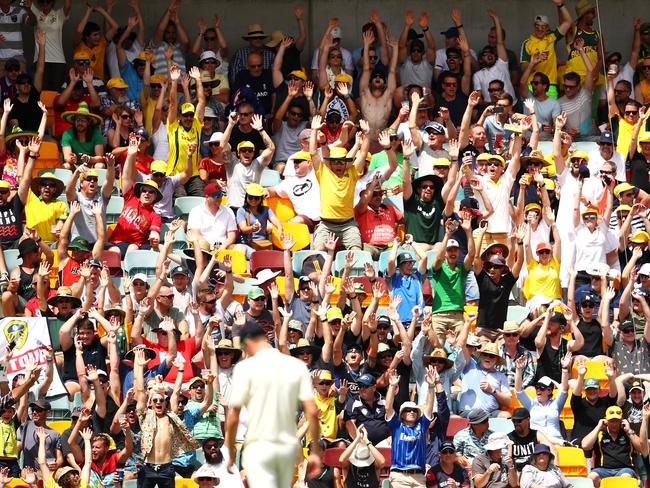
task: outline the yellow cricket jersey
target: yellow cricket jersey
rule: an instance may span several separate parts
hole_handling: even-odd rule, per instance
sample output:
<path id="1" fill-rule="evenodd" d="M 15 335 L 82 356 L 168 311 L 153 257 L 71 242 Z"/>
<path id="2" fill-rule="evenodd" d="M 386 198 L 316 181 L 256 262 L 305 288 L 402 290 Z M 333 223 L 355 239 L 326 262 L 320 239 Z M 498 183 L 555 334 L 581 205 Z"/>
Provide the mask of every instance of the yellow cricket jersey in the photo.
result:
<path id="1" fill-rule="evenodd" d="M 326 164 L 321 163 L 317 172 L 317 176 L 320 185 L 321 203 L 321 218 L 328 220 L 348 220 L 354 218 L 354 196 L 355 186 L 360 176 L 355 166 L 351 166 L 347 168 L 343 176 L 339 178 Z"/>
<path id="2" fill-rule="evenodd" d="M 167 171 L 167 175 L 172 176 L 184 171 L 187 160 L 187 153 L 188 145 L 193 142 L 197 144 L 197 149 L 192 158 L 193 170 L 193 176 L 198 175 L 198 164 L 200 153 L 199 149 L 200 140 L 200 136 L 203 125 L 197 118 L 194 118 L 191 128 L 188 130 L 181 126 L 179 118 L 172 123 L 167 125 L 169 151 Z"/>
<path id="3" fill-rule="evenodd" d="M 522 62 L 530 62 L 534 53 L 538 52 L 542 53 L 547 52 L 548 56 L 546 60 L 539 63 L 532 71 L 527 81 L 530 83 L 533 77 L 535 72 L 543 72 L 549 79 L 551 84 L 556 85 L 558 76 L 557 65 L 556 44 L 564 36 L 556 29 L 547 34 L 544 38 L 540 39 L 532 35 L 522 43 L 520 58 Z"/>

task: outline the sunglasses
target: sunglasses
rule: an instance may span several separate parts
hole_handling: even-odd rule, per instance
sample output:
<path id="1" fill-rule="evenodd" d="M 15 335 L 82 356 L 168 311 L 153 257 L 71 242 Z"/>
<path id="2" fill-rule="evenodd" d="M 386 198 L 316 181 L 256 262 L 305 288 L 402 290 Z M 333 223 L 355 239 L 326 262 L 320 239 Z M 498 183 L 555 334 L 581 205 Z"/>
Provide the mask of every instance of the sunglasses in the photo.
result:
<path id="1" fill-rule="evenodd" d="M 417 409 L 411 408 L 407 408 L 403 410 L 403 413 L 419 413 L 419 410 Z"/>
<path id="2" fill-rule="evenodd" d="M 199 477 L 198 476 L 197 481 L 202 482 L 214 482 L 215 480 L 215 478 L 207 477 Z"/>
<path id="3" fill-rule="evenodd" d="M 499 167 L 501 166 L 501 162 L 492 160 L 488 162 L 487 166 L 490 167 L 490 166 Z"/>
<path id="4" fill-rule="evenodd" d="M 321 381 L 317 384 L 320 386 L 331 386 L 333 383 L 333 381 L 325 380 L 323 381 Z"/>
<path id="5" fill-rule="evenodd" d="M 10 190 L 8 189 L 0 189 L 0 194 L 2 195 L 6 195 L 10 193 Z"/>
<path id="6" fill-rule="evenodd" d="M 331 54 L 330 53 L 329 58 L 342 59 L 342 55 L 340 54 Z"/>
<path id="7" fill-rule="evenodd" d="M 434 185 L 420 185 L 420 188 L 425 189 L 434 189 Z"/>
<path id="8" fill-rule="evenodd" d="M 127 120 L 131 119 L 131 115 L 127 114 L 122 114 L 121 117 L 122 120 Z"/>
<path id="9" fill-rule="evenodd" d="M 266 300 L 267 299 L 263 296 L 253 299 L 252 300 L 256 302 L 261 302 Z"/>
<path id="10" fill-rule="evenodd" d="M 573 89 L 577 88 L 578 85 L 568 85 L 566 84 L 564 85 L 565 89 Z"/>
<path id="11" fill-rule="evenodd" d="M 150 85 L 151 89 L 161 89 L 162 87 L 162 85 L 160 84 L 152 84 Z"/>
<path id="12" fill-rule="evenodd" d="M 486 269 L 503 269 L 503 266 L 501 265 L 496 265 L 491 263 L 487 263 L 485 266 Z"/>
<path id="13" fill-rule="evenodd" d="M 600 170 L 600 174 L 610 175 L 614 174 L 614 171 L 612 171 Z M 605 145 L 605 144 L 601 144 L 601 145 Z M 607 144 L 607 145 L 611 145 L 609 144 Z"/>
<path id="14" fill-rule="evenodd" d="M 219 351 L 215 354 L 218 356 L 229 356 L 234 353 L 230 351 Z"/>
<path id="15" fill-rule="evenodd" d="M 75 63 L 82 66 L 89 65 L 91 64 L 91 61 L 89 60 L 76 60 Z"/>
<path id="16" fill-rule="evenodd" d="M 511 420 L 515 423 L 521 423 L 525 421 L 526 420 L 528 419 L 513 419 Z"/>
<path id="17" fill-rule="evenodd" d="M 96 183 L 98 182 L 98 178 L 96 177 L 88 177 L 83 180 L 90 182 L 94 182 Z"/>
<path id="18" fill-rule="evenodd" d="M 247 195 L 247 198 L 253 200 L 258 200 L 263 198 L 261 196 Z"/>
<path id="19" fill-rule="evenodd" d="M 551 254 L 551 251 L 547 249 L 542 249 L 537 252 L 538 255 L 542 255 Z"/>
<path id="20" fill-rule="evenodd" d="M 650 65 L 644 65 L 640 67 L 642 68 L 641 69 L 645 71 L 646 70 L 650 70 Z"/>
<path id="21" fill-rule="evenodd" d="M 534 161 L 527 164 L 530 166 L 535 167 L 541 167 L 542 165 L 542 163 L 538 161 Z"/>
<path id="22" fill-rule="evenodd" d="M 241 153 L 253 153 L 254 151 L 254 149 L 250 148 L 243 148 L 238 151 Z"/>
<path id="23" fill-rule="evenodd" d="M 517 337 L 520 335 L 517 333 L 504 333 L 503 336 L 506 337 L 512 338 L 513 337 Z"/>
<path id="24" fill-rule="evenodd" d="M 291 111 L 287 113 L 289 114 L 289 115 L 297 117 L 302 117 L 302 112 L 299 112 Z"/>
<path id="25" fill-rule="evenodd" d="M 581 307 L 585 309 L 594 309 L 596 304 L 588 302 L 586 303 L 581 304 Z"/>
<path id="26" fill-rule="evenodd" d="M 629 329 L 621 330 L 621 332 L 625 334 L 629 333 L 633 333 L 635 332 L 633 328 Z"/>
<path id="27" fill-rule="evenodd" d="M 491 93 L 495 93 L 500 92 L 503 90 L 500 88 L 488 88 L 488 92 Z"/>
<path id="28" fill-rule="evenodd" d="M 163 398 L 152 398 L 152 403 L 161 404 L 165 402 L 165 399 Z"/>
<path id="29" fill-rule="evenodd" d="M 592 220 L 596 220 L 597 218 L 597 216 L 593 214 L 589 214 L 591 215 L 587 215 L 583 216 L 583 220 L 588 220 L 586 221 Z"/>
<path id="30" fill-rule="evenodd" d="M 380 330 L 386 330 L 390 329 L 390 326 L 388 325 L 378 325 L 377 329 L 378 328 Z"/>
<path id="31" fill-rule="evenodd" d="M 535 385 L 535 390 L 542 391 L 549 389 L 551 388 L 543 385 Z"/>
<path id="32" fill-rule="evenodd" d="M 237 115 L 241 116 L 250 116 L 254 113 L 252 112 L 242 112 Z"/>
<path id="33" fill-rule="evenodd" d="M 49 181 L 44 181 L 41 185 L 41 186 L 46 187 L 51 187 L 53 188 L 57 186 L 55 182 Z"/>
<path id="34" fill-rule="evenodd" d="M 446 361 L 443 359 L 438 358 L 434 358 L 430 360 L 430 363 L 435 364 L 445 364 Z"/>
<path id="35" fill-rule="evenodd" d="M 449 455 L 457 453 L 454 450 L 450 449 L 445 449 L 439 452 L 442 454 Z"/>
<path id="36" fill-rule="evenodd" d="M 638 110 L 635 110 L 631 111 L 626 111 L 624 112 L 626 116 L 633 116 L 638 114 L 639 113 Z"/>

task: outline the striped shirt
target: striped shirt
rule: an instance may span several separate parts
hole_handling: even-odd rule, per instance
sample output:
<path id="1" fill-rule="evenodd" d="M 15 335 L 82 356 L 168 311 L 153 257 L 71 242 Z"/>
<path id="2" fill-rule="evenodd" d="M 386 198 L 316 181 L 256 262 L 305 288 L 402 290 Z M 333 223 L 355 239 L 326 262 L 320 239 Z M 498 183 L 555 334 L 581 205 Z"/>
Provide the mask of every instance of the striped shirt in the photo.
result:
<path id="1" fill-rule="evenodd" d="M 425 470 L 428 427 L 432 420 L 424 415 L 421 416 L 413 427 L 409 427 L 400 420 L 400 416 L 393 410 L 393 415 L 387 422 L 392 434 L 391 457 L 391 470 L 405 470 L 420 469 L 424 475 Z"/>
<path id="2" fill-rule="evenodd" d="M 155 74 L 168 75 L 168 70 L 167 61 L 165 55 L 165 51 L 168 45 L 166 41 L 161 41 L 154 49 L 155 58 L 153 64 L 155 70 Z M 180 45 L 177 41 L 174 45 L 174 52 L 172 58 L 173 63 L 177 65 L 182 72 L 186 72 L 186 66 L 185 57 Z"/>
<path id="3" fill-rule="evenodd" d="M 26 10 L 20 6 L 12 6 L 7 13 L 0 8 L 0 34 L 5 38 L 4 42 L 0 45 L 0 60 L 6 60 L 12 58 L 17 58 L 24 61 L 23 42 L 21 25 L 26 23 L 28 18 Z"/>

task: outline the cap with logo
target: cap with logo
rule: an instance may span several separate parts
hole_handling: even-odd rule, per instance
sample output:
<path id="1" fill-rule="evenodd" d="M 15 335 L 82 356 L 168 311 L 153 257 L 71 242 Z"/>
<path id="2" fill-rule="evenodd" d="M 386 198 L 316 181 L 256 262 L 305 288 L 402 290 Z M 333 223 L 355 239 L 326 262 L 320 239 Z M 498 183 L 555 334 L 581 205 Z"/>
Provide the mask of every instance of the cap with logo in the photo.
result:
<path id="1" fill-rule="evenodd" d="M 610 406 L 606 411 L 606 412 L 605 416 L 606 420 L 621 420 L 623 417 L 623 413 L 621 408 L 617 406 Z"/>
<path id="2" fill-rule="evenodd" d="M 591 378 L 586 378 L 584 382 L 584 390 L 592 388 L 600 389 L 600 384 L 598 379 L 593 377 L 589 377 Z"/>

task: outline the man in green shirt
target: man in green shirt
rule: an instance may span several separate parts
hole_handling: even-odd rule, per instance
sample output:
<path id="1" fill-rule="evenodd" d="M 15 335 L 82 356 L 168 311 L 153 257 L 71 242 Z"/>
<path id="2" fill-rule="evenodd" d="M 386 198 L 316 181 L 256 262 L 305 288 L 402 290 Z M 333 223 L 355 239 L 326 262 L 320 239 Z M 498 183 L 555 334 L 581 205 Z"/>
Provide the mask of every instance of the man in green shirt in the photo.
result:
<path id="1" fill-rule="evenodd" d="M 449 238 L 456 230 L 458 226 L 458 221 L 449 219 L 445 223 L 445 233 L 432 266 L 432 286 L 434 293 L 432 308 L 432 325 L 440 343 L 444 344 L 447 331 L 453 329 L 457 334 L 463 325 L 463 313 L 465 302 L 465 284 L 468 272 L 471 267 L 475 252 L 475 246 L 471 231 L 471 220 L 463 219 L 460 225 L 467 235 L 468 250 L 463 262 L 458 262 L 460 254 L 460 247 L 458 241 Z"/>

